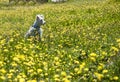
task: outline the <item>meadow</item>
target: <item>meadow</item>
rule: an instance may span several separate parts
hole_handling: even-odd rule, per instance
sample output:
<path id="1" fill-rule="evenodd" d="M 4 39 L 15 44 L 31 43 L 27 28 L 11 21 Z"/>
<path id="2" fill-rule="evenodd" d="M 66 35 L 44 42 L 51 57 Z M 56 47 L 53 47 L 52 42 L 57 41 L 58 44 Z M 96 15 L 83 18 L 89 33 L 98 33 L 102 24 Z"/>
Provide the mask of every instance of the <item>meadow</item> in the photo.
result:
<path id="1" fill-rule="evenodd" d="M 0 3 L 0 82 L 120 82 L 120 24 L 120 0 L 71 0 L 67 2 L 63 3 L 56 3 L 34 4 L 27 4 L 23 5 L 19 4 L 13 5 L 8 5 L 6 0 L 1 0 Z M 42 14 L 45 16 L 46 24 L 42 26 L 43 30 L 43 37 L 41 42 L 35 41 L 31 38 L 25 41 L 24 36 L 26 32 L 33 23 L 37 14 Z"/>

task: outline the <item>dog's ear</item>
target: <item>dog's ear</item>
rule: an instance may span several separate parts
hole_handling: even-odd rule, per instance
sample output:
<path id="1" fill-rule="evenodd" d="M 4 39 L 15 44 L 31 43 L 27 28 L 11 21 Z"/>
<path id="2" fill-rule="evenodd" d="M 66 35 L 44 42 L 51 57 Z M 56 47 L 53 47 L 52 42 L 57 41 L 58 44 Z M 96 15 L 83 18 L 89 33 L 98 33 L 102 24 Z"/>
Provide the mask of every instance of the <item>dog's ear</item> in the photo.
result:
<path id="1" fill-rule="evenodd" d="M 36 16 L 36 20 L 39 20 L 39 16 Z"/>

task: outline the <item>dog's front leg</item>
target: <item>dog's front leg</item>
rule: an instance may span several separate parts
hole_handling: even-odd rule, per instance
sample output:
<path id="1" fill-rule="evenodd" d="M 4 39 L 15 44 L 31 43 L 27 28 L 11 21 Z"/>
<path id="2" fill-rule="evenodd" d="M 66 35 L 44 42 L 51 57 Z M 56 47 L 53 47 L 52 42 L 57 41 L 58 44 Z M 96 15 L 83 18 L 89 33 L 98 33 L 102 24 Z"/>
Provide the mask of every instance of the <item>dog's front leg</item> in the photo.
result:
<path id="1" fill-rule="evenodd" d="M 39 35 L 38 40 L 41 41 L 42 39 L 43 29 L 41 27 L 38 31 Z"/>
<path id="2" fill-rule="evenodd" d="M 26 39 L 33 35 L 35 30 L 35 28 L 34 27 L 30 27 L 30 28 L 25 35 L 25 37 Z"/>

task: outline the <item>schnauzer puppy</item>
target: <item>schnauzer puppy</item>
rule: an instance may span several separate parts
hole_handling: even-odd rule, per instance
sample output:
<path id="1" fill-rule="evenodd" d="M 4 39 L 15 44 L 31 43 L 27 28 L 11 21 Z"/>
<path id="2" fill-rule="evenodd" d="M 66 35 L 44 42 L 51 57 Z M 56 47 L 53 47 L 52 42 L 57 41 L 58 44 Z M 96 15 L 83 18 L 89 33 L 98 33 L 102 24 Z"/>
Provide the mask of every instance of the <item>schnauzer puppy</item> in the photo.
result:
<path id="1" fill-rule="evenodd" d="M 43 31 L 41 27 L 41 25 L 44 25 L 46 21 L 44 20 L 44 16 L 42 15 L 37 15 L 34 23 L 29 29 L 27 33 L 25 34 L 25 38 L 30 38 L 28 37 L 32 36 L 36 37 L 38 34 L 38 40 L 41 40 Z"/>

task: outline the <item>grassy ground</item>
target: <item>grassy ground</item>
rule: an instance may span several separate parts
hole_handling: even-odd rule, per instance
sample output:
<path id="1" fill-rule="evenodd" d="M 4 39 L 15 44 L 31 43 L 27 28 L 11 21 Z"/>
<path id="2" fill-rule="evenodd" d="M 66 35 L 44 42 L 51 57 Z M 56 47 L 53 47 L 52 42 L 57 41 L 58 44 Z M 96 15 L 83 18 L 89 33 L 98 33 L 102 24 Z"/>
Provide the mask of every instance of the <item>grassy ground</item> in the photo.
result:
<path id="1" fill-rule="evenodd" d="M 58 81 L 67 82 L 91 81 L 96 82 L 102 81 L 106 82 L 113 81 L 120 81 L 120 42 L 120 4 L 119 0 L 111 0 L 113 1 L 105 0 L 72 0 L 65 3 L 56 4 L 52 3 L 48 3 L 40 5 L 39 4 L 33 5 L 28 4 L 16 6 L 9 5 L 3 1 L 0 2 L 0 58 L 1 56 L 0 63 L 0 81 L 6 81 L 4 82 L 13 81 L 27 82 L 37 81 L 54 82 Z M 41 42 L 33 41 L 32 42 L 32 38 L 25 42 L 24 35 L 28 29 L 33 23 L 35 19 L 36 14 L 43 14 L 47 23 L 42 27 L 44 30 L 43 37 Z"/>

